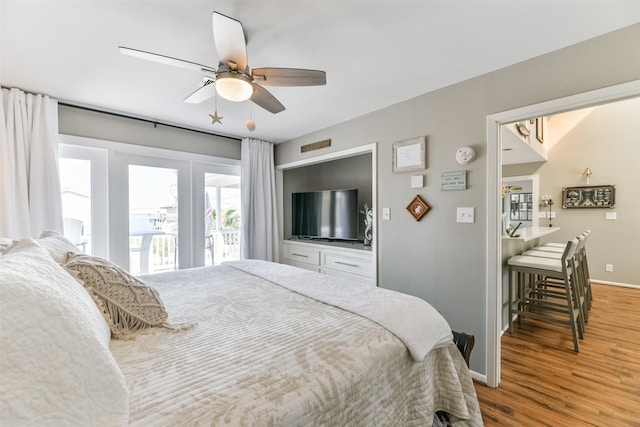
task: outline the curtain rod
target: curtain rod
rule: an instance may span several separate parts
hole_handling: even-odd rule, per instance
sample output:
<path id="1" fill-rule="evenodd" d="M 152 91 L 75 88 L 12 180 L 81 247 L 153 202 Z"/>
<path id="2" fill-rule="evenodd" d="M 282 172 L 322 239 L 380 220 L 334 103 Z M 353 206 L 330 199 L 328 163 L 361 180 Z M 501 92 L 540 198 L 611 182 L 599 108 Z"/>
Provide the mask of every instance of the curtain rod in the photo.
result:
<path id="1" fill-rule="evenodd" d="M 117 117 L 140 121 L 152 124 L 155 126 L 160 125 L 177 129 L 189 131 L 222 138 L 230 139 L 234 141 L 241 141 L 240 138 L 233 137 L 204 131 L 180 126 L 147 119 L 114 112 L 106 111 L 91 107 L 83 106 L 59 100 L 57 100 L 58 104 L 64 106 L 77 109 L 109 115 Z M 0 86 L 0 88 L 10 90 L 10 87 Z M 31 92 L 18 88 L 16 88 L 24 92 L 29 93 Z"/>
<path id="2" fill-rule="evenodd" d="M 181 126 L 164 123 L 155 120 L 145 119 L 120 113 L 116 113 L 109 111 L 100 110 L 96 108 L 86 107 L 82 105 L 72 104 L 68 102 L 57 100 L 59 105 L 66 107 L 76 108 L 80 110 L 90 111 L 94 113 L 108 114 L 108 115 L 125 119 L 137 120 L 141 122 L 150 123 L 155 127 L 159 125 L 182 130 L 186 130 L 191 132 L 200 133 L 207 135 L 215 136 L 222 138 L 230 139 L 234 141 L 241 141 L 241 139 L 233 137 L 234 136 L 221 135 L 197 129 L 193 129 Z M 0 86 L 1 89 L 11 90 L 11 87 Z M 31 92 L 18 88 L 14 88 L 26 93 L 31 93 Z"/>
<path id="3" fill-rule="evenodd" d="M 90 107 L 83 106 L 61 101 L 58 101 L 58 105 L 82 110 L 92 112 L 110 115 L 112 116 L 134 120 L 152 124 L 156 127 L 158 125 L 197 133 L 229 139 L 236 141 L 241 141 L 239 138 L 207 132 L 202 130 L 194 129 L 176 125 L 147 119 L 114 112 L 106 111 Z"/>

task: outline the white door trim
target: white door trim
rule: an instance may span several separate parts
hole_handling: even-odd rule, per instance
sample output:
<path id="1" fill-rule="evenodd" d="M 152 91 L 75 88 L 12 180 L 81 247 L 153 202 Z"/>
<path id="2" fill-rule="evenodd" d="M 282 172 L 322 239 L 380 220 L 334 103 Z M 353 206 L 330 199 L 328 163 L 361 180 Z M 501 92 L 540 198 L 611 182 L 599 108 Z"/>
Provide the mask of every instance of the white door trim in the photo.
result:
<path id="1" fill-rule="evenodd" d="M 486 197 L 487 213 L 486 217 L 487 249 L 486 305 L 487 309 L 486 328 L 487 341 L 486 346 L 486 370 L 487 386 L 492 387 L 498 387 L 500 380 L 500 345 L 502 286 L 500 286 L 502 279 L 501 251 L 500 222 L 499 210 L 501 201 L 499 194 L 501 179 L 501 141 L 499 129 L 502 124 L 569 111 L 640 96 L 640 79 L 625 83 L 545 102 L 498 113 L 487 116 L 487 186 Z"/>

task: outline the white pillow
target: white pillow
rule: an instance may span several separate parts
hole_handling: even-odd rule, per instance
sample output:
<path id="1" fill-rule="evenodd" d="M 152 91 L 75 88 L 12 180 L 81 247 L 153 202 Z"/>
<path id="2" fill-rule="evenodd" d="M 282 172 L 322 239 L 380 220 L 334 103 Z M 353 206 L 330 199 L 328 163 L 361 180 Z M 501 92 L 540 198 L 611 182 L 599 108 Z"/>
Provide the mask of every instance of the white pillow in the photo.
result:
<path id="1" fill-rule="evenodd" d="M 0 255 L 2 255 L 9 247 L 13 245 L 14 241 L 10 238 L 6 238 L 0 237 Z"/>
<path id="2" fill-rule="evenodd" d="M 126 425 L 128 421 L 128 393 L 124 379 L 109 349 L 109 329 L 97 308 L 84 288 L 60 266 L 54 262 L 48 252 L 31 239 L 24 239 L 0 257 L 0 335 L 2 386 L 0 390 L 0 425 L 66 425 L 99 426 Z"/>
<path id="3" fill-rule="evenodd" d="M 74 244 L 61 234 L 56 231 L 50 230 L 46 230 L 39 236 L 38 243 L 41 245 L 49 252 L 51 256 L 58 264 L 62 264 L 66 262 L 68 257 L 67 256 L 68 252 L 79 253 L 79 249 Z"/>
<path id="4" fill-rule="evenodd" d="M 65 291 L 71 293 L 79 301 L 79 309 L 83 310 L 92 328 L 97 334 L 98 339 L 107 348 L 109 348 L 111 334 L 109 326 L 104 317 L 88 292 L 76 278 L 63 268 L 61 269 L 52 268 L 54 275 L 51 277 L 50 284 L 55 287 L 63 287 Z M 33 254 L 37 258 L 45 255 L 51 261 L 50 251 L 41 245 L 41 239 L 37 240 L 38 241 L 28 238 L 17 241 L 14 241 L 13 245 L 5 251 L 4 255 L 20 253 Z M 29 269 L 40 271 L 39 265 L 36 261 L 33 266 L 25 265 L 20 268 L 13 271 L 15 272 L 23 270 L 27 272 L 33 271 Z M 42 268 L 45 269 L 52 263 L 45 262 Z"/>

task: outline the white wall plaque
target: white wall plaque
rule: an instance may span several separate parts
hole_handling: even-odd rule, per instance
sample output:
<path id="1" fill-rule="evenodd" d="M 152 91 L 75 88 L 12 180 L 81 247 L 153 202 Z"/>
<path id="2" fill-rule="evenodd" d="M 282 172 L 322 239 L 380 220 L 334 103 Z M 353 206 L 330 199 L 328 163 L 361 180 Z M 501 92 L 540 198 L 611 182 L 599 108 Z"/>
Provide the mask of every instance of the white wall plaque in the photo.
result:
<path id="1" fill-rule="evenodd" d="M 466 171 L 462 171 L 444 172 L 441 176 L 441 191 L 445 191 L 466 190 Z"/>

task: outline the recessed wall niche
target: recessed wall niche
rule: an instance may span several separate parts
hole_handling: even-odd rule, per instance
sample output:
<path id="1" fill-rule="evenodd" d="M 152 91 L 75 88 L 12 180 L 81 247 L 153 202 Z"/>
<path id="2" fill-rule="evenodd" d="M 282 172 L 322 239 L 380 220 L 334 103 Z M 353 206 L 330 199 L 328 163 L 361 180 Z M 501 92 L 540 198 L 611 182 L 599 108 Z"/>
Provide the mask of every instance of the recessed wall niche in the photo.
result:
<path id="1" fill-rule="evenodd" d="M 295 192 L 358 188 L 358 206 L 362 207 L 366 201 L 370 207 L 372 203 L 372 153 L 365 153 L 358 155 L 290 169 L 283 170 L 283 236 L 285 240 L 291 237 L 291 194 Z M 364 235 L 364 226 L 359 224 L 358 238 L 363 241 Z"/>

